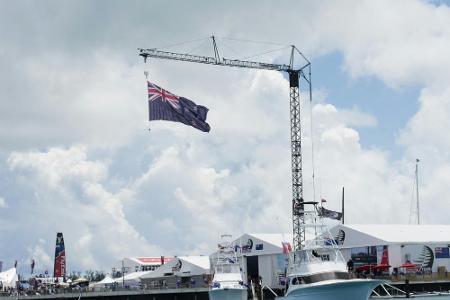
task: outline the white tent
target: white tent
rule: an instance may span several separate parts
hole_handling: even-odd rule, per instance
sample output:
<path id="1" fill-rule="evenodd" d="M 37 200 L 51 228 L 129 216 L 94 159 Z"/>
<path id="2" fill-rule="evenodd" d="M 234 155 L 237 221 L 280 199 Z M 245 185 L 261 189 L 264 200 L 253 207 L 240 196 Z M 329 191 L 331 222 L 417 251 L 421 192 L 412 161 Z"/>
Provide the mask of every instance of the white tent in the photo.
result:
<path id="1" fill-rule="evenodd" d="M 108 274 L 104 279 L 98 282 L 93 283 L 94 286 L 105 286 L 111 284 L 112 284 L 118 281 L 118 279 L 115 279 L 111 278 Z"/>
<path id="2" fill-rule="evenodd" d="M 141 281 L 141 277 L 149 274 L 153 272 L 154 271 L 141 271 L 139 272 L 134 272 L 126 274 L 125 275 L 124 277 L 115 278 L 114 280 L 120 285 L 124 284 L 126 286 L 134 287 L 140 285 Z"/>
<path id="3" fill-rule="evenodd" d="M 18 280 L 18 276 L 17 273 L 16 268 L 12 268 L 8 270 L 0 273 L 0 281 L 2 284 L 3 288 L 8 288 L 6 287 L 12 288 L 16 288 L 16 284 Z"/>
<path id="4" fill-rule="evenodd" d="M 116 284 L 119 279 L 114 279 L 107 275 L 104 279 L 98 282 L 95 282 L 90 284 L 90 288 L 94 289 L 95 290 L 109 287 L 113 285 L 114 284 Z"/>
<path id="5" fill-rule="evenodd" d="M 156 270 L 145 275 L 141 277 L 143 279 L 156 278 L 168 276 L 188 277 L 198 275 L 211 274 L 210 269 L 210 262 L 208 256 L 183 256 L 176 258 L 168 263 L 163 265 Z"/>

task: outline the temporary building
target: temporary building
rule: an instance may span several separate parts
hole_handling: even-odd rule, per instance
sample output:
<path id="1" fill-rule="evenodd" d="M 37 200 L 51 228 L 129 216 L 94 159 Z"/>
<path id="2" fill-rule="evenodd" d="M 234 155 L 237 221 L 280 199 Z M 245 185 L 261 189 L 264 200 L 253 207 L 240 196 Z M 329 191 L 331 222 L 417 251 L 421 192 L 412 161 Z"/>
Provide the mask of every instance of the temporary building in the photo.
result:
<path id="1" fill-rule="evenodd" d="M 92 287 L 96 290 L 98 289 L 107 288 L 117 283 L 118 279 L 117 278 L 115 279 L 111 278 L 108 274 L 104 279 L 98 282 L 92 283 Z"/>
<path id="2" fill-rule="evenodd" d="M 269 234 L 251 233 L 249 234 L 244 234 L 237 238 L 232 243 L 235 248 L 237 257 L 242 266 L 245 284 L 249 284 L 249 280 L 256 282 L 262 281 L 262 285 L 268 286 L 274 289 L 280 289 L 285 288 L 283 284 L 288 256 L 284 253 L 292 250 L 292 234 Z M 212 266 L 217 258 L 217 251 L 210 256 Z"/>
<path id="3" fill-rule="evenodd" d="M 173 257 L 158 256 L 156 257 L 133 257 L 125 258 L 117 263 L 114 269 L 121 270 L 123 266 L 127 273 L 133 272 L 146 271 L 152 271 L 156 269 L 160 266 L 164 264 L 173 260 Z"/>
<path id="4" fill-rule="evenodd" d="M 154 271 L 147 274 L 141 277 L 142 283 L 148 286 L 161 286 L 172 287 L 174 288 L 183 286 L 196 287 L 205 285 L 205 281 L 207 282 L 211 273 L 210 268 L 209 256 L 180 256 L 163 265 Z"/>
<path id="5" fill-rule="evenodd" d="M 8 270 L 0 273 L 0 281 L 2 285 L 3 289 L 8 288 L 16 288 L 16 285 L 18 281 L 18 277 L 17 273 L 16 268 L 12 268 Z"/>
<path id="6" fill-rule="evenodd" d="M 126 286 L 132 287 L 139 286 L 141 283 L 141 277 L 149 274 L 153 272 L 154 271 L 145 271 L 141 272 L 134 272 L 127 274 L 125 274 L 125 276 L 119 278 L 115 278 L 115 279 L 120 285 L 124 284 Z"/>
<path id="7" fill-rule="evenodd" d="M 343 225 L 341 224 L 334 227 L 330 230 L 336 242 L 341 249 L 345 259 L 353 261 L 355 268 L 366 266 L 377 267 L 384 264 L 389 266 L 389 272 L 405 272 L 406 269 L 416 269 L 420 272 L 445 272 L 450 269 L 450 225 L 390 225 L 386 224 L 378 225 Z"/>

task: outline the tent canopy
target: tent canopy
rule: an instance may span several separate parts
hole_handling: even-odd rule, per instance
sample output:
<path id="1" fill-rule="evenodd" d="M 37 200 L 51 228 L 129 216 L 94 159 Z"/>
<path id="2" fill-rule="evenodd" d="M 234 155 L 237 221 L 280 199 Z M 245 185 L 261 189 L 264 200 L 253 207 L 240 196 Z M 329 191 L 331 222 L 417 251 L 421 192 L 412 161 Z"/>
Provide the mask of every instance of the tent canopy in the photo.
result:
<path id="1" fill-rule="evenodd" d="M 197 275 L 210 274 L 210 262 L 208 256 L 180 256 L 169 262 L 163 265 L 154 271 L 147 274 L 141 277 L 143 279 L 156 278 L 168 276 L 188 277 Z"/>
<path id="2" fill-rule="evenodd" d="M 108 274 L 104 279 L 98 282 L 94 283 L 95 286 L 99 286 L 104 285 L 112 284 L 118 281 L 116 280 L 118 279 L 114 279 L 109 276 Z"/>
<path id="3" fill-rule="evenodd" d="M 16 286 L 16 282 L 18 281 L 18 277 L 16 268 L 12 268 L 8 270 L 0 273 L 0 282 L 1 282 L 3 287 L 8 287 L 15 288 Z"/>
<path id="4" fill-rule="evenodd" d="M 123 278 L 125 282 L 130 281 L 140 281 L 140 279 L 141 277 L 150 273 L 154 271 L 142 271 L 140 272 L 136 272 L 125 274 L 124 278 Z M 117 279 L 120 281 L 123 279 L 121 278 Z"/>

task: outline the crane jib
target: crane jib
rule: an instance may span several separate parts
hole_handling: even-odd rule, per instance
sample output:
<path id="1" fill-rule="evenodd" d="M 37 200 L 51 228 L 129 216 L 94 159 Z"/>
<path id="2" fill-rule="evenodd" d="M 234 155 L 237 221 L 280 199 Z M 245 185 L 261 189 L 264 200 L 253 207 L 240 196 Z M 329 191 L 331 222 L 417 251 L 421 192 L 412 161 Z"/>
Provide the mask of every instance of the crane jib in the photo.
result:
<path id="1" fill-rule="evenodd" d="M 281 71 L 288 72 L 292 70 L 289 65 L 281 64 L 273 64 L 260 62 L 240 60 L 234 59 L 225 59 L 227 58 L 218 59 L 215 57 L 186 54 L 163 51 L 158 50 L 154 49 L 139 49 L 140 53 L 139 55 L 146 59 L 149 57 L 164 59 L 175 60 L 208 64 L 236 67 L 250 68 L 259 69 Z"/>

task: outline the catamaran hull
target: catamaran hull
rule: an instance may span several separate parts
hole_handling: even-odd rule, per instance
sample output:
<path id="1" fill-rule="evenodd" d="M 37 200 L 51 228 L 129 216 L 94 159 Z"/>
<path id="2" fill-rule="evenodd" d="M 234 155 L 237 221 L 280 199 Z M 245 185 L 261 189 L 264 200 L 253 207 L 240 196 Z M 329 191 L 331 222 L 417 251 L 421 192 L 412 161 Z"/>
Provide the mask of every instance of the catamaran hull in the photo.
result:
<path id="1" fill-rule="evenodd" d="M 368 300 L 372 292 L 376 287 L 385 282 L 378 280 L 342 280 L 336 281 L 330 281 L 318 282 L 314 284 L 305 285 L 289 292 L 285 297 L 281 297 L 276 299 L 291 300 L 331 300 Z"/>
<path id="2" fill-rule="evenodd" d="M 247 300 L 247 290 L 245 289 L 215 289 L 209 291 L 209 299 L 212 300 Z"/>

